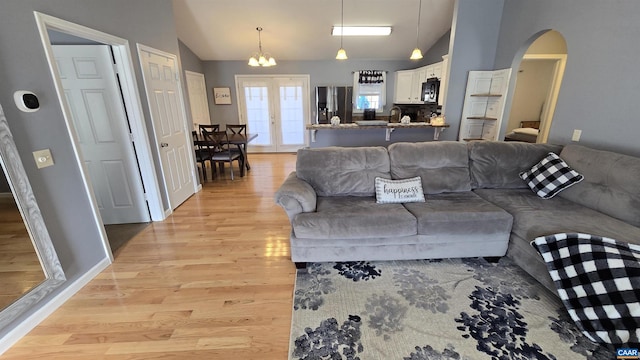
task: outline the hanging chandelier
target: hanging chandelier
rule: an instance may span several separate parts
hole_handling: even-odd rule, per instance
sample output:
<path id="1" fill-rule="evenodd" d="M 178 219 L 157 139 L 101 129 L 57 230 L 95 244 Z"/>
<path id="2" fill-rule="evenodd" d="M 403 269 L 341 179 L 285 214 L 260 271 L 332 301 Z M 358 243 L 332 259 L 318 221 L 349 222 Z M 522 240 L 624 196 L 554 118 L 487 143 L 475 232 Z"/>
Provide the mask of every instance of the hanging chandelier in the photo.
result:
<path id="1" fill-rule="evenodd" d="M 259 52 L 254 54 L 249 60 L 248 65 L 255 67 L 259 66 L 268 67 L 276 65 L 276 60 L 271 56 L 267 53 L 263 53 L 261 42 L 261 31 L 263 30 L 260 26 L 255 29 L 258 31 L 259 39 Z"/>
<path id="2" fill-rule="evenodd" d="M 420 25 L 421 5 L 421 0 L 419 2 L 418 17 L 416 35 L 416 46 L 412 52 L 411 56 L 410 57 L 411 60 L 418 60 L 423 58 L 423 56 L 421 51 L 419 47 L 419 37 Z"/>
<path id="3" fill-rule="evenodd" d="M 344 0 L 342 0 L 341 3 L 341 23 L 340 44 L 340 48 L 337 53 L 336 58 L 336 59 L 340 60 L 344 60 L 348 59 L 346 52 L 343 47 L 344 27 Z"/>

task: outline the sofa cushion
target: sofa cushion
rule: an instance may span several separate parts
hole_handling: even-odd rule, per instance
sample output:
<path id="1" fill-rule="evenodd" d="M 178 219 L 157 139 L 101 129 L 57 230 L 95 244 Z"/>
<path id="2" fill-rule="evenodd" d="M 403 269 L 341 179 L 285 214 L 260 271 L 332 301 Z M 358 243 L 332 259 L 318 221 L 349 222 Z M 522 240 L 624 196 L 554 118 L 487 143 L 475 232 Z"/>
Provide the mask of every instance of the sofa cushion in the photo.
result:
<path id="1" fill-rule="evenodd" d="M 577 203 L 599 211 L 634 225 L 640 227 L 640 158 L 620 154 L 606 151 L 596 150 L 577 145 L 567 145 L 560 154 L 567 164 L 584 176 L 585 180 L 573 187 L 562 192 L 559 196 Z"/>
<path id="2" fill-rule="evenodd" d="M 317 202 L 316 212 L 298 214 L 292 221 L 293 232 L 297 238 L 322 239 L 333 239 L 337 238 L 352 239 L 407 236 L 417 234 L 416 218 L 400 204 L 377 204 L 374 197 L 318 197 Z"/>
<path id="3" fill-rule="evenodd" d="M 387 151 L 384 147 L 359 147 L 355 148 L 337 147 L 326 147 L 328 148 L 304 149 L 298 149 L 296 165 L 297 176 L 310 184 L 315 190 L 318 196 L 375 196 L 375 189 L 374 185 L 376 177 L 390 178 L 390 170 L 389 157 Z"/>
<path id="4" fill-rule="evenodd" d="M 528 189 L 479 189 L 473 191 L 478 195 L 504 209 L 514 217 L 512 232 L 524 240 L 529 242 L 538 237 L 558 233 L 585 233 L 608 237 L 623 241 L 640 244 L 640 228 L 627 223 L 558 196 L 551 199 L 541 199 Z"/>
<path id="5" fill-rule="evenodd" d="M 562 147 L 555 145 L 511 142 L 475 141 L 467 144 L 469 148 L 469 162 L 471 179 L 473 188 L 527 188 L 526 183 L 518 176 L 521 172 L 529 170 L 532 166 L 536 164 L 550 152 L 559 153 Z"/>
<path id="6" fill-rule="evenodd" d="M 512 216 L 508 213 L 470 191 L 464 192 L 436 194 L 428 195 L 425 203 L 409 203 L 404 205 L 418 220 L 418 235 L 437 235 L 441 234 L 454 235 L 467 235 L 471 237 L 475 235 L 495 234 L 497 236 L 503 236 L 506 244 L 512 224 Z"/>
<path id="7" fill-rule="evenodd" d="M 394 180 L 377 177 L 375 180 L 376 198 L 376 203 L 380 204 L 393 203 L 425 202 L 425 200 L 420 177 L 416 177 L 405 179 Z"/>
<path id="8" fill-rule="evenodd" d="M 395 143 L 389 146 L 389 155 L 391 162 L 391 175 L 393 179 L 400 179 L 421 176 L 423 188 L 425 194 L 434 194 L 446 192 L 467 191 L 471 190 L 468 162 L 468 152 L 465 144 L 451 141 L 441 142 L 401 143 Z"/>
<path id="9" fill-rule="evenodd" d="M 534 193 L 543 199 L 547 199 L 551 198 L 563 190 L 582 181 L 584 177 L 571 168 L 556 154 L 551 152 L 537 164 L 533 166 L 530 170 L 520 173 L 520 177 L 524 180 Z"/>

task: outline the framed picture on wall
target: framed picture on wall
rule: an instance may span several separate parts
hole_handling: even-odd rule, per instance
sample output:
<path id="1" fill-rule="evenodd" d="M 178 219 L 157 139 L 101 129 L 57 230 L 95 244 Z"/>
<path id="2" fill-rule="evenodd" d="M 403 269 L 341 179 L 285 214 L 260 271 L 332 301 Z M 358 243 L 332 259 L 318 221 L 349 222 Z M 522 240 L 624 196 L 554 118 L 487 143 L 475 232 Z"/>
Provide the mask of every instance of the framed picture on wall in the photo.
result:
<path id="1" fill-rule="evenodd" d="M 231 104 L 231 100 L 230 89 L 229 87 L 222 87 L 218 88 L 213 88 L 214 102 L 216 104 Z"/>

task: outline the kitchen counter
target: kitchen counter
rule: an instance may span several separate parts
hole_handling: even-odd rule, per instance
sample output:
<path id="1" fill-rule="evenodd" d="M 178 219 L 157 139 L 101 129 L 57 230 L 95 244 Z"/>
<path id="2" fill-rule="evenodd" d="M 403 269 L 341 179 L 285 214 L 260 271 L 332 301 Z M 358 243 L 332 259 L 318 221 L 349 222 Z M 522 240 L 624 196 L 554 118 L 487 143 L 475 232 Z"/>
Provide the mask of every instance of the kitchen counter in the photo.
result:
<path id="1" fill-rule="evenodd" d="M 428 128 L 433 128 L 434 130 L 433 140 L 438 140 L 441 133 L 443 131 L 451 125 L 447 124 L 439 125 L 434 125 L 424 122 L 414 122 L 409 124 L 395 123 L 388 123 L 384 125 L 359 125 L 355 123 L 351 123 L 335 125 L 327 124 L 312 124 L 306 125 L 306 129 L 310 131 L 311 142 L 316 142 L 316 134 L 318 130 L 364 130 L 385 129 L 385 140 L 390 141 L 392 132 L 397 129 L 414 129 L 419 128 L 423 129 Z"/>

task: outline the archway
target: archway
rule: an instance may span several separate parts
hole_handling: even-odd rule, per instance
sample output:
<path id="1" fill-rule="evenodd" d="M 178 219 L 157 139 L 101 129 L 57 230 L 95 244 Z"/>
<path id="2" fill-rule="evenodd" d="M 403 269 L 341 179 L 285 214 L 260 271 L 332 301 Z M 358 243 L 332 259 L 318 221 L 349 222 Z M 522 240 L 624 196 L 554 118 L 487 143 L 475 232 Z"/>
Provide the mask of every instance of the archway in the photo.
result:
<path id="1" fill-rule="evenodd" d="M 515 89 L 513 93 L 509 115 L 503 126 L 505 126 L 505 140 L 546 143 L 550 131 L 567 57 L 567 47 L 566 42 L 562 34 L 554 30 L 546 30 L 533 36 L 523 45 L 523 49 L 515 56 L 512 68 L 517 68 L 516 76 Z"/>

